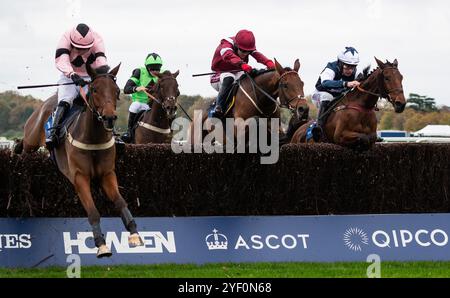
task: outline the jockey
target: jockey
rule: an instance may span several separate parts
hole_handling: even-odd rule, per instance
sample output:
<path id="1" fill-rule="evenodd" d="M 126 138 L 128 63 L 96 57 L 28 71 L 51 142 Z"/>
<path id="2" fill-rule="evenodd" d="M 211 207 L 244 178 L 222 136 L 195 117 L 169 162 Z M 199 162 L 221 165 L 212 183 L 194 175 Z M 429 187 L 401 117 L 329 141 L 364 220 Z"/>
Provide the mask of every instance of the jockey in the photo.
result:
<path id="1" fill-rule="evenodd" d="M 132 94 L 132 103 L 129 108 L 128 128 L 126 133 L 122 134 L 122 140 L 125 142 L 131 142 L 131 135 L 130 135 L 133 124 L 135 123 L 137 114 L 141 111 L 150 109 L 149 102 L 149 98 L 144 91 L 150 91 L 156 84 L 159 78 L 151 72 L 161 72 L 162 60 L 160 56 L 155 53 L 151 53 L 146 58 L 144 67 L 134 69 L 131 77 L 127 82 L 124 88 L 124 94 Z"/>
<path id="2" fill-rule="evenodd" d="M 359 62 L 359 53 L 354 47 L 347 47 L 337 55 L 337 61 L 328 63 L 324 70 L 322 72 L 315 86 L 316 90 L 313 95 L 312 99 L 315 101 L 317 106 L 320 106 L 318 117 L 318 126 L 322 128 L 326 122 L 327 116 L 322 117 L 330 105 L 331 101 L 335 98 L 340 96 L 347 90 L 356 87 L 361 83 L 355 80 L 356 74 L 356 67 Z"/>
<path id="3" fill-rule="evenodd" d="M 228 92 L 234 81 L 240 78 L 245 72 L 249 74 L 252 70 L 252 68 L 248 63 L 250 55 L 258 62 L 267 66 L 268 69 L 275 69 L 275 64 L 260 52 L 256 50 L 255 42 L 255 38 L 252 32 L 247 30 L 240 30 L 235 37 L 226 38 L 221 40 L 220 45 L 216 48 L 212 62 L 211 69 L 217 73 L 211 76 L 211 86 L 219 92 L 213 116 L 219 118 L 223 116 L 225 107 L 225 103 Z"/>
<path id="4" fill-rule="evenodd" d="M 94 69 L 107 64 L 103 39 L 96 32 L 89 28 L 86 24 L 81 23 L 64 33 L 57 46 L 55 58 L 56 67 L 62 73 L 57 84 L 72 83 L 76 84 L 64 85 L 58 86 L 58 104 L 53 119 L 53 124 L 50 137 L 46 139 L 46 145 L 49 150 L 53 149 L 56 144 L 61 121 L 64 115 L 71 107 L 75 98 L 79 95 L 81 86 L 87 93 L 87 79 L 89 79 L 86 69 L 86 64 L 91 65 Z"/>

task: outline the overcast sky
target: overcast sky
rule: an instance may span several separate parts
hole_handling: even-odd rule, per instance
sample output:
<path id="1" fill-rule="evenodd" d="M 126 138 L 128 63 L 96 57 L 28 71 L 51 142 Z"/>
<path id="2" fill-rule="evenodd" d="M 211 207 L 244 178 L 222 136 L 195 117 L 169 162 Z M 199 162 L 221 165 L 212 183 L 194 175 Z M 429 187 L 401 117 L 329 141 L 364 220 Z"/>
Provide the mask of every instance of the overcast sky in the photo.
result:
<path id="1" fill-rule="evenodd" d="M 354 46 L 360 53 L 362 66 L 375 65 L 374 56 L 382 60 L 398 58 L 400 71 L 404 76 L 404 94 L 417 93 L 434 97 L 439 105 L 450 105 L 449 85 L 450 81 L 450 3 L 444 0 L 413 1 L 393 0 L 287 1 L 283 0 L 235 1 L 213 1 L 209 0 L 191 1 L 172 0 L 156 1 L 126 1 L 112 0 L 104 1 L 82 0 L 38 1 L 26 0 L 8 1 L 0 0 L 0 91 L 13 90 L 19 85 L 56 83 L 59 73 L 53 64 L 56 46 L 63 32 L 80 22 L 84 22 L 102 35 L 105 41 L 108 61 L 111 66 L 123 62 L 118 75 L 118 83 L 122 89 L 133 69 L 142 66 L 147 54 L 151 52 L 160 53 L 166 68 L 172 71 L 180 70 L 179 81 L 181 94 L 215 96 L 217 92 L 210 86 L 208 77 L 193 78 L 192 74 L 210 71 L 211 58 L 221 38 L 235 35 L 238 30 L 246 28 L 255 32 L 257 49 L 270 58 L 276 58 L 284 66 L 293 66 L 294 59 L 299 58 L 301 62 L 300 74 L 305 84 L 305 92 L 310 95 L 319 74 L 328 61 L 335 60 L 337 53 L 346 46 Z M 24 90 L 21 94 L 29 94 L 44 99 L 54 92 L 54 88 Z M 263 67 L 251 58 L 251 66 Z"/>

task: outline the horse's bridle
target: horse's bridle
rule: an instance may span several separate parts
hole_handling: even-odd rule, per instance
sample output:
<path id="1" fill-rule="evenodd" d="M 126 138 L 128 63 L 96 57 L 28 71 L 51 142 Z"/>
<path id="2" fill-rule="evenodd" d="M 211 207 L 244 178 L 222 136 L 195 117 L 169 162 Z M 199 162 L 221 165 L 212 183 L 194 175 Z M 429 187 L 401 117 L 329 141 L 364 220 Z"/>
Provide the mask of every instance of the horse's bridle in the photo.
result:
<path id="1" fill-rule="evenodd" d="M 290 103 L 294 100 L 297 99 L 302 100 L 300 99 L 305 99 L 305 96 L 300 94 L 297 95 L 289 99 L 285 99 L 286 105 L 280 104 L 280 107 L 284 107 L 288 108 L 291 112 L 296 110 L 298 106 L 298 101 L 295 107 L 292 107 Z M 287 83 L 285 83 L 281 82 L 282 78 L 286 76 L 288 74 L 294 73 L 295 74 L 300 78 L 297 71 L 293 70 L 291 71 L 287 71 L 282 74 L 278 80 L 277 85 L 278 83 L 278 94 L 279 94 L 283 93 L 281 92 L 286 86 L 287 88 Z M 280 102 L 281 104 L 281 99 Z"/>
<path id="2" fill-rule="evenodd" d="M 391 93 L 396 92 L 403 92 L 403 88 L 395 88 L 390 90 L 386 90 L 384 83 L 381 89 L 380 86 L 381 88 L 380 83 L 378 87 L 381 91 L 382 88 L 384 91 L 385 92 L 376 93 L 365 89 L 359 86 L 356 87 L 358 90 L 364 93 L 376 96 L 379 98 L 383 98 L 388 99 L 391 103 L 392 101 Z M 393 69 L 398 70 L 397 67 L 391 66 L 387 67 L 386 67 L 381 71 L 380 75 L 384 76 L 383 72 L 387 69 Z"/>
<path id="3" fill-rule="evenodd" d="M 116 78 L 114 75 L 110 74 L 102 74 L 95 76 L 93 80 L 89 82 L 88 87 L 88 94 L 86 94 L 83 87 L 80 88 L 80 94 L 89 110 L 90 110 L 97 119 L 99 121 L 103 121 L 105 120 L 102 115 L 98 112 L 94 105 L 93 101 L 93 97 L 92 95 L 95 90 L 93 86 L 94 81 L 98 78 L 101 77 L 107 77 L 112 79 L 116 85 L 117 87 Z M 107 103 L 105 103 L 99 108 L 103 108 Z M 119 97 L 119 93 L 117 97 L 118 99 Z"/>
<path id="4" fill-rule="evenodd" d="M 173 96 L 167 97 L 163 99 L 164 100 L 162 101 L 145 90 L 146 95 L 160 105 L 165 113 L 167 113 L 167 109 L 166 108 L 163 104 L 163 101 L 175 102 L 174 103 L 175 105 L 177 104 L 176 101 L 177 97 Z M 156 92 L 158 95 L 160 88 L 160 83 L 165 80 L 170 79 L 175 80 L 176 82 L 176 78 L 172 77 L 165 77 L 161 79 L 160 78 L 155 86 L 156 88 Z"/>
<path id="5" fill-rule="evenodd" d="M 389 90 L 385 90 L 386 88 L 384 86 L 382 87 L 385 91 L 386 92 L 379 93 L 373 92 L 365 89 L 360 86 L 358 86 L 355 88 L 362 92 L 368 94 L 375 96 L 379 98 L 385 98 L 392 102 L 391 98 L 390 93 L 395 92 L 403 92 L 403 88 L 396 88 Z M 336 99 L 334 103 L 328 109 L 319 119 L 320 119 L 331 113 L 333 111 L 343 110 L 347 108 L 357 109 L 355 110 L 361 111 L 361 108 L 353 106 L 346 105 L 342 106 L 344 108 L 341 108 L 337 107 L 340 102 L 344 99 L 349 92 L 353 90 L 354 89 L 351 89 L 347 91 L 338 99 Z M 382 73 L 378 74 L 384 76 L 383 72 L 387 69 L 394 69 L 398 70 L 398 68 L 393 66 L 389 66 L 382 69 L 381 68 L 381 72 Z M 377 109 L 376 105 L 373 109 L 373 110 L 377 110 Z M 372 109 L 368 109 L 370 110 L 364 110 L 367 111 L 372 111 Z M 380 86 L 377 87 L 381 90 Z"/>
<path id="6" fill-rule="evenodd" d="M 305 97 L 299 94 L 289 99 L 285 99 L 283 100 L 287 103 L 285 104 L 281 104 L 281 100 L 280 99 L 280 103 L 269 94 L 265 91 L 255 82 L 253 78 L 249 75 L 248 77 L 250 80 L 252 84 L 253 89 L 257 89 L 265 96 L 275 103 L 276 107 L 272 114 L 276 111 L 278 107 L 283 108 L 287 108 L 292 112 L 296 111 L 297 105 L 293 108 L 290 104 L 293 100 L 298 99 L 304 99 Z M 282 78 L 286 76 L 288 74 L 295 73 L 298 77 L 298 72 L 294 70 L 290 70 L 292 71 L 287 71 L 280 75 L 280 79 L 279 77 L 277 81 L 278 88 L 277 93 L 279 94 L 283 93 L 280 90 L 286 86 L 287 86 L 287 83 L 285 83 L 281 82 Z M 254 91 L 255 96 L 257 99 L 257 96 L 255 90 Z M 250 95 L 246 94 L 250 99 L 253 103 L 253 100 L 248 96 Z M 260 108 L 257 107 L 260 112 L 261 112 Z"/>

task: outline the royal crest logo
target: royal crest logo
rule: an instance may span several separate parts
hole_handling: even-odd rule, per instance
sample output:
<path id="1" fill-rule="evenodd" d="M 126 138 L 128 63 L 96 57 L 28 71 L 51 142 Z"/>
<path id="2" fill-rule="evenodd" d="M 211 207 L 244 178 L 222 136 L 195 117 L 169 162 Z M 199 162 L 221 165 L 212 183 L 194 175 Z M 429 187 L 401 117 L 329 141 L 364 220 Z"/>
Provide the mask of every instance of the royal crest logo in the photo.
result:
<path id="1" fill-rule="evenodd" d="M 214 228 L 212 231 L 213 231 L 213 233 L 206 236 L 205 241 L 209 250 L 226 250 L 228 246 L 228 240 L 226 236 L 224 234 L 218 233 L 218 230 Z"/>
<path id="2" fill-rule="evenodd" d="M 368 240 L 369 240 L 367 235 L 362 229 L 358 228 L 348 228 L 344 234 L 343 241 L 344 239 L 344 244 L 351 250 L 352 250 L 356 252 L 358 251 L 362 251 L 363 244 L 364 245 L 368 245 Z"/>

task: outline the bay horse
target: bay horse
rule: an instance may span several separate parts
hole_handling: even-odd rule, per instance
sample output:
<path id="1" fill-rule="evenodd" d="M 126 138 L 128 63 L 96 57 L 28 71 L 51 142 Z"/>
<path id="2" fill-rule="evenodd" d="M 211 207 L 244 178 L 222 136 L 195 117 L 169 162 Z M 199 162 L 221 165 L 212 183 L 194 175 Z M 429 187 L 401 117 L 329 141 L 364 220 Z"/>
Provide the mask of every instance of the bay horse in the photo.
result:
<path id="1" fill-rule="evenodd" d="M 333 103 L 332 106 L 328 111 L 330 114 L 327 121 L 324 125 L 323 134 L 320 130 L 315 130 L 318 134 L 313 137 L 310 142 L 329 142 L 355 149 L 361 151 L 370 149 L 376 141 L 377 119 L 375 113 L 377 102 L 379 98 L 386 98 L 393 106 L 396 113 L 400 113 L 404 110 L 406 103 L 402 85 L 403 76 L 398 69 L 398 62 L 396 58 L 392 64 L 388 61 L 384 63 L 375 57 L 378 67 L 369 74 L 368 71 L 369 67 L 366 68 L 362 78 L 360 78 L 361 84 L 347 93 L 340 99 Z M 297 129 L 292 138 L 291 143 L 305 143 L 308 128 L 314 121 L 310 121 Z"/>
<path id="2" fill-rule="evenodd" d="M 171 132 L 171 124 L 176 115 L 177 109 L 177 99 L 180 94 L 178 87 L 178 83 L 176 79 L 179 73 L 177 70 L 174 74 L 167 70 L 162 73 L 155 72 L 154 75 L 158 76 L 158 81 L 151 92 L 146 92 L 148 96 L 152 99 L 152 105 L 150 110 L 143 112 L 142 118 L 138 119 L 136 129 L 135 127 L 133 141 L 135 144 L 158 143 L 163 143 L 168 141 L 168 137 Z"/>
<path id="3" fill-rule="evenodd" d="M 262 117 L 270 119 L 275 118 L 280 120 L 280 107 L 284 107 L 288 108 L 292 111 L 296 110 L 307 115 L 309 110 L 303 90 L 304 84 L 299 75 L 300 64 L 299 59 L 295 60 L 293 69 L 288 67 L 283 68 L 275 58 L 275 70 L 266 70 L 259 73 L 253 78 L 248 74 L 237 81 L 238 87 L 236 92 L 234 105 L 225 113 L 225 117 L 230 118 L 247 120 L 253 117 Z M 194 124 L 196 121 L 195 118 L 190 127 L 188 140 L 193 144 L 195 143 Z M 209 116 L 205 113 L 201 123 L 204 123 Z M 208 132 L 203 131 L 203 138 Z M 235 131 L 235 135 L 242 132 Z"/>
<path id="4" fill-rule="evenodd" d="M 87 64 L 87 71 L 92 80 L 88 86 L 88 96 L 80 89 L 81 94 L 86 104 L 84 108 L 68 126 L 61 128 L 66 130 L 66 136 L 52 152 L 58 168 L 72 184 L 88 216 L 88 220 L 92 228 L 95 244 L 98 249 L 97 258 L 112 256 L 111 250 L 107 246 L 100 225 L 100 215 L 94 203 L 91 191 L 91 180 L 98 179 L 106 196 L 114 203 L 115 207 L 120 213 L 123 222 L 126 228 L 130 233 L 128 240 L 131 247 L 144 245 L 137 231 L 137 227 L 124 199 L 119 191 L 115 168 L 116 150 L 113 129 L 116 118 L 116 103 L 119 98 L 120 90 L 116 83 L 116 77 L 120 64 L 109 72 L 109 66 L 103 66 L 97 69 L 93 69 Z M 35 152 L 44 142 L 44 125 L 57 103 L 57 96 L 52 96 L 39 109 L 34 111 L 25 124 L 24 131 L 23 147 L 16 150 L 17 154 L 21 148 L 23 153 Z"/>

